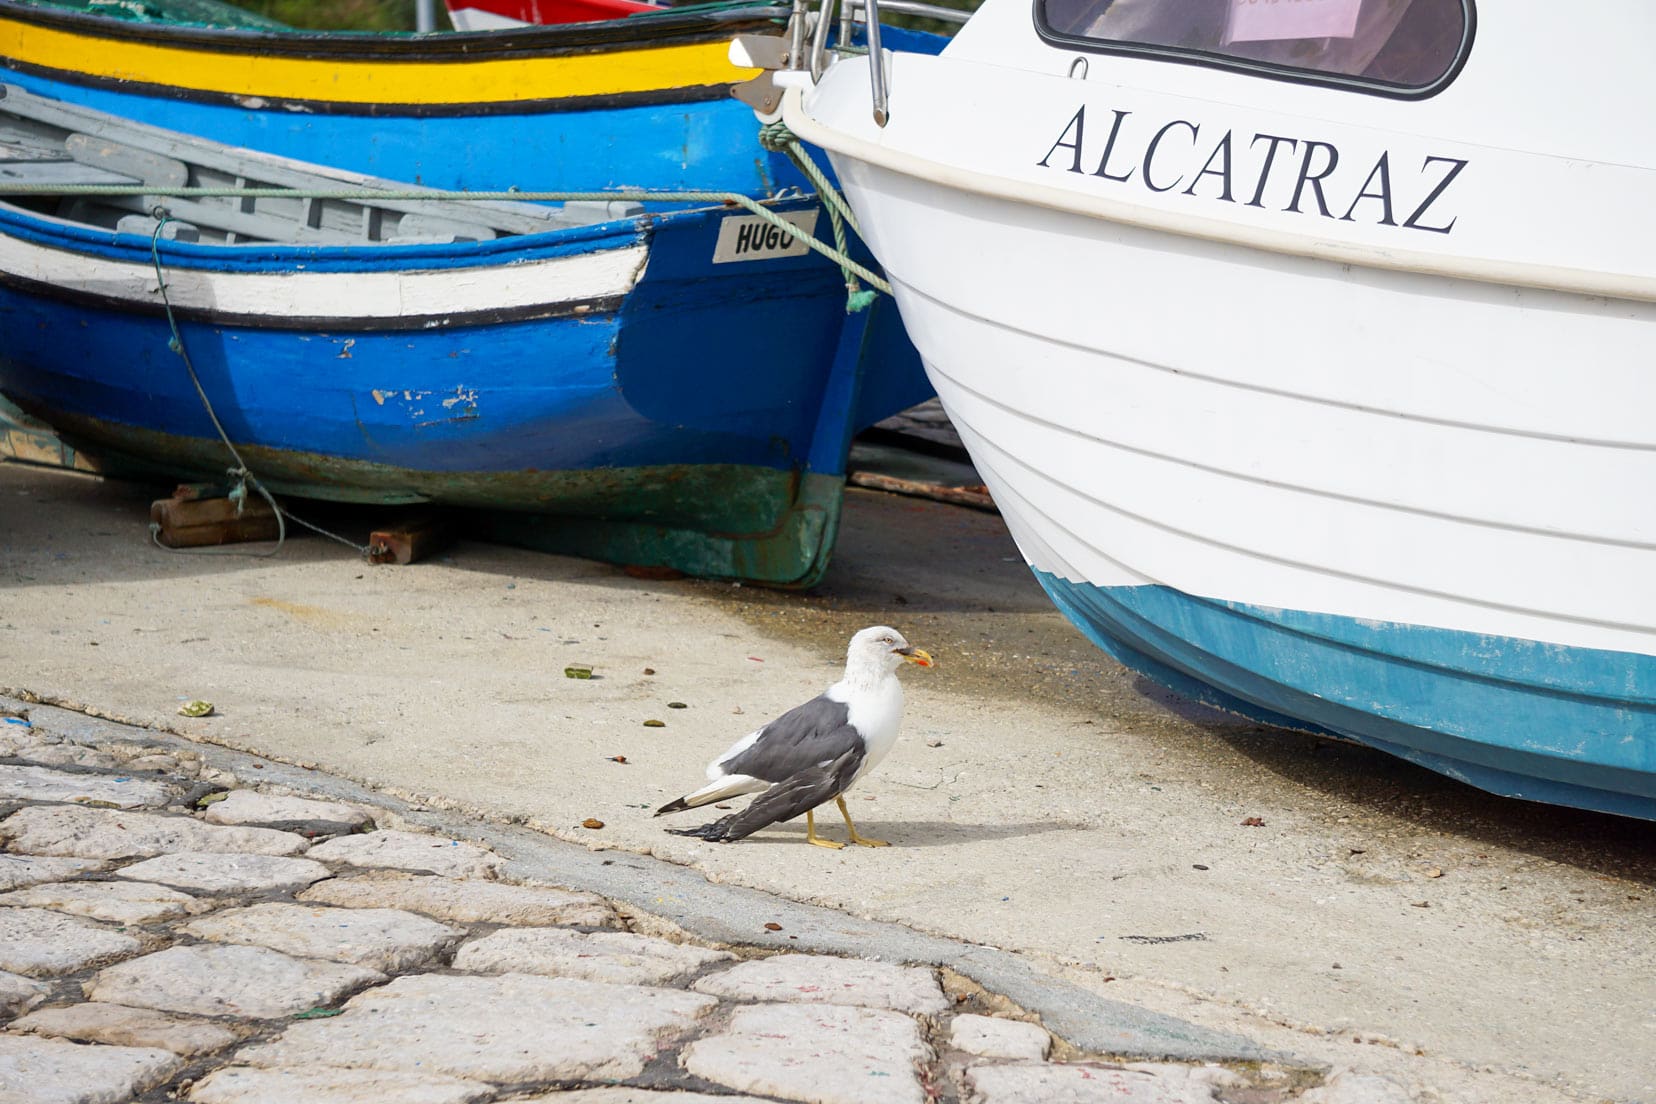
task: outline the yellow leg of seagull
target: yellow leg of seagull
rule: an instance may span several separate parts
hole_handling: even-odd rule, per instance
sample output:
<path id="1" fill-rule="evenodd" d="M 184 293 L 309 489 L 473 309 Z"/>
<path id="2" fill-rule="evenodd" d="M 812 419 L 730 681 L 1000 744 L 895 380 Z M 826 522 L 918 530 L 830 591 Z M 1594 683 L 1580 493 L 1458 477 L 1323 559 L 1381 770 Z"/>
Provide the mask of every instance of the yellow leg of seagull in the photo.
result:
<path id="1" fill-rule="evenodd" d="M 814 815 L 812 811 L 807 811 L 807 842 L 815 845 L 832 849 L 841 849 L 846 845 L 833 841 L 827 840 L 816 835 L 814 824 Z"/>
<path id="2" fill-rule="evenodd" d="M 872 847 L 881 847 L 890 846 L 887 841 L 863 837 L 857 833 L 845 803 L 842 797 L 836 797 L 835 800 L 848 828 L 850 843 L 858 845 Z"/>

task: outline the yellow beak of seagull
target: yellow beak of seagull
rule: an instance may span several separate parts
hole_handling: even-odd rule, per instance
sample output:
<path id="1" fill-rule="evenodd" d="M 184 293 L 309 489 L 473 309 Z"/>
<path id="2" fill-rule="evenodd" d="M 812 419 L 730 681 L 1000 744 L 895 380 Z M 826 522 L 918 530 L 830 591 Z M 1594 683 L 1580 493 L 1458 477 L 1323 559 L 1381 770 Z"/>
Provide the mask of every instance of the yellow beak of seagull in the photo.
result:
<path id="1" fill-rule="evenodd" d="M 931 655 L 926 650 L 911 647 L 895 648 L 895 652 L 903 657 L 905 661 L 922 667 L 934 667 L 935 663 Z"/>

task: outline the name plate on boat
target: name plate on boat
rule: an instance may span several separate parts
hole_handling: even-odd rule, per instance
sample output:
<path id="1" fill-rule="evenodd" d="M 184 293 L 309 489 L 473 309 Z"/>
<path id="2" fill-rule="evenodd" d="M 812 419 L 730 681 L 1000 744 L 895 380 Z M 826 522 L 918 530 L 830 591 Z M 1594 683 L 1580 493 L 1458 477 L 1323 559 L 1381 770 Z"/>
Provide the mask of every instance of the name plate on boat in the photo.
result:
<path id="1" fill-rule="evenodd" d="M 721 222 L 716 246 L 712 260 L 716 264 L 802 256 L 809 250 L 803 241 L 756 215 L 726 216 Z M 820 210 L 810 210 L 779 213 L 781 218 L 813 235 Z"/>

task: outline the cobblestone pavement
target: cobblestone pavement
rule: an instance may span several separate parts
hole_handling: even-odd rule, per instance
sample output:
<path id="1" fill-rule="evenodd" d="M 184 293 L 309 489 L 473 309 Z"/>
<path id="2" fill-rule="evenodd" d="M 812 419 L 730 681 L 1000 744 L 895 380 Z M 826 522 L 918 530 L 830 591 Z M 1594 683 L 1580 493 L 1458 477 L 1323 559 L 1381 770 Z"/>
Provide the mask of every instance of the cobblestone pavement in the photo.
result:
<path id="1" fill-rule="evenodd" d="M 520 1101 L 614 1104 L 804 1101 L 844 1104 L 1113 1102 L 1117 1104 L 1408 1104 L 1401 1087 L 1377 1076 L 1305 1068 L 1288 1061 L 1172 1062 L 1083 1053 L 1005 998 L 937 966 L 789 951 L 782 925 L 767 924 L 768 945 L 701 946 L 663 918 L 597 894 L 524 880 L 489 846 L 421 829 L 386 804 L 319 800 L 273 787 L 258 762 L 230 771 L 190 745 L 111 725 L 67 736 L 22 703 L 0 703 L 0 1104 L 101 1104 L 128 1100 L 244 1104 L 272 1102 L 409 1104 Z"/>

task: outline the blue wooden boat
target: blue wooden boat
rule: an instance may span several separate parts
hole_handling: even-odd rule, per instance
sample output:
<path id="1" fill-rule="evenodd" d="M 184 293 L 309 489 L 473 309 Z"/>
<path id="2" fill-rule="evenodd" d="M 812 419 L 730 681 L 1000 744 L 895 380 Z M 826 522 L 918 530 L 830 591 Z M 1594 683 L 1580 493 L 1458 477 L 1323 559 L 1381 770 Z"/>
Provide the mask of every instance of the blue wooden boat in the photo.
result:
<path id="1" fill-rule="evenodd" d="M 67 194 L 75 188 L 241 186 L 309 190 L 405 187 L 180 135 L 0 85 L 0 187 L 43 183 L 55 193 L 0 202 L 0 395 L 80 448 L 189 477 L 222 477 L 228 459 L 213 414 L 254 473 L 275 492 L 370 503 L 427 502 L 497 511 L 504 534 L 559 552 L 781 585 L 808 585 L 822 573 L 836 529 L 846 453 L 853 428 L 873 417 L 863 345 L 873 337 L 846 327 L 844 279 L 837 265 L 764 234 L 760 217 L 720 205 L 646 212 L 639 204 L 544 205 L 405 199 L 188 198 Z M 770 208 L 788 220 L 814 225 L 815 201 L 792 198 Z M 175 321 L 188 363 L 169 347 Z M 195 393 L 194 372 L 213 410 Z"/>
<path id="2" fill-rule="evenodd" d="M 760 72 L 729 61 L 733 35 L 783 35 L 791 6 L 763 1 L 688 5 L 637 16 L 628 0 L 581 0 L 586 21 L 513 30 L 425 35 L 297 31 L 212 0 L 156 0 L 112 6 L 69 0 L 47 3 L 0 0 L 0 75 L 24 91 L 244 148 L 433 188 L 483 190 L 699 189 L 767 196 L 810 186 L 786 155 L 764 148 L 750 108 L 730 97 L 730 87 Z M 884 301 L 843 321 L 835 343 L 862 346 L 875 371 L 864 372 L 854 417 L 858 430 L 934 395 L 892 303 Z M 946 40 L 937 35 L 893 32 L 905 49 L 935 54 Z M 827 286 L 807 312 L 838 311 L 843 292 Z"/>

